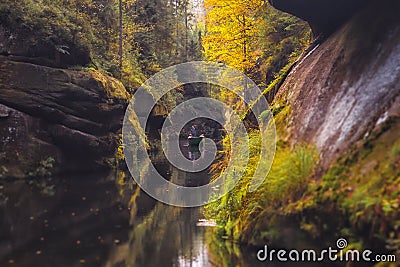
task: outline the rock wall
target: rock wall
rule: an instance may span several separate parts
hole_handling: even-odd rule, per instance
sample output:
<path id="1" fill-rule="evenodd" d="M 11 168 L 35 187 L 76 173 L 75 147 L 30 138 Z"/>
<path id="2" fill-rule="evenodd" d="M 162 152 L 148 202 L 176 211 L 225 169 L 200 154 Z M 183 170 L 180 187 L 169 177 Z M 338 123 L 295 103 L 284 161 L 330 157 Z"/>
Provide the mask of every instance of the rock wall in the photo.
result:
<path id="1" fill-rule="evenodd" d="M 11 60 L 10 57 L 0 56 L 0 135 L 2 139 L 0 145 L 0 165 L 2 169 L 0 173 L 3 177 L 24 177 L 29 172 L 38 167 L 40 161 L 50 157 L 56 159 L 56 166 L 63 171 L 90 171 L 97 168 L 107 166 L 106 159 L 113 156 L 116 146 L 116 133 L 120 130 L 123 116 L 129 95 L 122 84 L 118 80 L 104 75 L 96 71 L 78 71 L 54 68 Z"/>
<path id="2" fill-rule="evenodd" d="M 391 120 L 400 117 L 400 2 L 396 0 L 376 1 L 371 2 L 324 42 L 316 46 L 306 55 L 300 61 L 290 74 L 278 92 L 275 101 L 290 107 L 291 111 L 287 121 L 288 127 L 288 134 L 287 139 L 294 143 L 302 142 L 315 143 L 321 154 L 321 166 L 326 169 L 332 163 L 370 135 L 379 130 L 382 125 Z"/>
<path id="3" fill-rule="evenodd" d="M 323 35 L 328 35 L 334 31 L 354 14 L 358 10 L 366 4 L 368 0 L 315 0 L 269 0 L 270 3 L 276 8 L 282 11 L 289 13 L 309 22 L 310 25 L 313 31 L 316 36 Z"/>

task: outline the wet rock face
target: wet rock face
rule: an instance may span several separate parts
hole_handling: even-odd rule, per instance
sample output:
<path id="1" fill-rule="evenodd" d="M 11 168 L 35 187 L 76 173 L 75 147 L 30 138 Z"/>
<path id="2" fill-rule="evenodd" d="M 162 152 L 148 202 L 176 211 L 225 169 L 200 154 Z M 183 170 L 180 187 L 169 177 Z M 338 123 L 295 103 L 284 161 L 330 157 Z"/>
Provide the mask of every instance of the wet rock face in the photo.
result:
<path id="1" fill-rule="evenodd" d="M 366 0 L 269 0 L 270 3 L 276 8 L 280 10 L 294 15 L 308 22 L 313 30 L 314 34 L 317 36 L 322 34 L 327 36 L 341 25 L 348 19 L 368 1 Z"/>
<path id="2" fill-rule="evenodd" d="M 345 154 L 353 146 L 393 118 L 400 116 L 400 15 L 400 2 L 395 0 L 381 2 L 377 1 L 372 2 L 361 12 L 323 43 L 317 46 L 300 61 L 290 74 L 279 91 L 275 101 L 288 104 L 291 108 L 291 114 L 288 119 L 289 125 L 289 140 L 296 142 L 308 142 L 316 144 L 321 153 L 322 166 L 327 167 L 340 156 Z"/>
<path id="3" fill-rule="evenodd" d="M 113 155 L 116 145 L 116 133 L 120 130 L 125 107 L 129 96 L 122 84 L 118 81 L 94 71 L 75 71 L 52 68 L 9 60 L 8 57 L 0 57 L 0 131 L 2 140 L 1 145 L 0 166 L 5 166 L 8 171 L 4 176 L 10 175 L 20 177 L 38 166 L 38 162 L 49 157 L 55 158 L 58 165 L 63 171 L 90 170 L 104 165 L 104 159 Z"/>

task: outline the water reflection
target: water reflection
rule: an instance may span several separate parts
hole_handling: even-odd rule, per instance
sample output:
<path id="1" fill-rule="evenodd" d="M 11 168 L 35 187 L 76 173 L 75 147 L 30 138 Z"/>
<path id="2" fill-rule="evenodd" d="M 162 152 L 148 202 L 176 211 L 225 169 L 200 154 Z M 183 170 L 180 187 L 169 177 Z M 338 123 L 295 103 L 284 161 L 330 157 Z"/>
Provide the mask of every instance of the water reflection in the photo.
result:
<path id="1" fill-rule="evenodd" d="M 188 147 L 188 159 L 192 160 L 193 161 L 199 159 L 201 156 L 200 150 L 198 146 L 190 145 Z"/>
<path id="2" fill-rule="evenodd" d="M 245 267 L 262 266 L 301 266 L 297 264 L 269 264 L 258 262 L 254 251 L 242 249 L 238 244 L 216 238 L 211 222 L 203 221 L 200 208 L 179 208 L 166 205 L 156 201 L 140 190 L 126 173 L 118 172 L 110 174 L 75 175 L 57 179 L 55 196 L 42 195 L 39 191 L 23 181 L 10 183 L 0 182 L 2 199 L 0 206 L 0 266 L 39 267 L 101 266 L 112 267 L 193 266 L 241 266 Z M 164 177 L 174 183 L 189 186 L 198 186 L 209 182 L 208 170 L 196 173 L 186 173 L 170 166 L 160 152 L 152 155 L 152 162 Z M 201 157 L 200 151 L 191 151 L 186 147 L 188 156 Z M 313 266 L 309 263 L 302 266 Z M 139 166 L 144 169 L 149 166 Z"/>
<path id="3" fill-rule="evenodd" d="M 202 217 L 199 208 L 180 208 L 171 206 L 158 202 L 148 215 L 144 216 L 132 214 L 133 218 L 131 222 L 133 227 L 129 234 L 128 240 L 123 244 L 114 249 L 106 265 L 107 266 L 210 266 L 209 256 L 205 240 L 205 228 L 196 225 Z M 161 152 L 150 156 L 153 163 L 161 174 L 175 184 L 190 186 L 197 186 L 208 183 L 209 178 L 208 171 L 204 171 L 196 173 L 189 173 L 183 172 L 167 164 Z M 132 210 L 138 210 L 140 195 L 131 199 Z M 201 153 L 198 149 L 192 153 Z"/>
<path id="4" fill-rule="evenodd" d="M 120 195 L 115 184 L 115 175 L 108 176 L 103 174 L 97 175 L 83 175 L 63 178 L 59 177 L 55 185 L 56 190 L 54 196 L 43 195 L 40 191 L 23 181 L 8 183 L 3 183 L 4 188 L 2 193 L 7 197 L 7 202 L 0 204 L 0 266 L 44 266 L 81 266 L 85 264 L 89 266 L 101 266 L 103 262 L 107 261 L 108 253 L 112 248 L 127 240 L 126 233 L 129 228 L 129 212 L 124 202 L 124 197 Z"/>
<path id="5" fill-rule="evenodd" d="M 200 208 L 178 208 L 157 202 L 148 214 L 143 215 L 132 213 L 131 218 L 132 227 L 127 241 L 113 249 L 106 266 L 110 267 L 123 266 L 132 267 L 143 266 L 154 267 L 162 266 L 185 267 L 232 266 L 253 267 L 262 266 L 277 267 L 300 266 L 320 266 L 320 263 L 271 263 L 261 262 L 257 260 L 255 249 L 245 249 L 238 244 L 227 240 L 216 238 L 216 229 L 212 222 L 204 221 Z M 176 184 L 188 186 L 198 186 L 208 183 L 210 176 L 207 170 L 196 173 L 183 172 L 169 165 L 161 152 L 151 155 L 152 163 L 165 178 Z M 198 147 L 192 147 L 184 144 L 180 147 L 190 160 L 194 160 L 202 156 Z M 139 199 L 146 194 L 142 192 L 131 199 L 131 211 L 139 210 L 141 204 Z M 335 266 L 327 264 L 323 266 Z"/>

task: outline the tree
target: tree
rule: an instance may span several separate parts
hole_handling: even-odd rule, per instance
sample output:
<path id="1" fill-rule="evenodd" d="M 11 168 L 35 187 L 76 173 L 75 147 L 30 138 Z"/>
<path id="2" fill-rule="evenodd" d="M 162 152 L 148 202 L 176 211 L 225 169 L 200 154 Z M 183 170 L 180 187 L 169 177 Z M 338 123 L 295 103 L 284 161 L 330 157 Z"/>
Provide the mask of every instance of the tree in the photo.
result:
<path id="1" fill-rule="evenodd" d="M 122 0 L 119 0 L 119 64 L 120 78 L 122 78 L 123 59 L 123 5 Z"/>
<path id="2" fill-rule="evenodd" d="M 204 52 L 208 60 L 221 62 L 236 68 L 246 73 L 255 63 L 261 55 L 261 52 L 258 45 L 259 43 L 256 25 L 260 23 L 260 18 L 258 14 L 263 2 L 254 0 L 249 1 L 221 0 L 205 0 L 205 7 L 208 11 L 206 17 L 206 22 L 207 34 L 203 39 Z"/>

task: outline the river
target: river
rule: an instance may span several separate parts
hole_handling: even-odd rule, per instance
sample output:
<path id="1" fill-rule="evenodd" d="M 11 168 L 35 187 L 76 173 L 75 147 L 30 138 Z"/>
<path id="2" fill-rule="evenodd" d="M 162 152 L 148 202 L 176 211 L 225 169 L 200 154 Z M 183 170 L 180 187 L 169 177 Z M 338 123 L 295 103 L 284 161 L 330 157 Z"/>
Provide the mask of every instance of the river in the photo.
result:
<path id="1" fill-rule="evenodd" d="M 157 202 L 140 190 L 125 172 L 114 172 L 109 174 L 100 173 L 94 174 L 66 175 L 62 177 L 54 177 L 52 184 L 44 187 L 40 187 L 21 181 L 1 183 L 0 198 L 0 266 L 38 267 L 105 266 L 109 267 L 126 266 L 138 267 L 167 266 L 252 266 L 294 266 L 290 264 L 268 264 L 257 261 L 255 251 L 243 248 L 232 242 L 216 238 L 212 223 L 204 220 L 201 208 L 177 208 Z M 197 173 L 185 173 L 169 165 L 164 158 L 156 153 L 152 158 L 153 163 L 164 177 L 175 183 L 191 186 L 196 186 L 207 183 L 209 179 L 208 170 Z M 303 266 L 313 266 L 308 263 Z"/>

